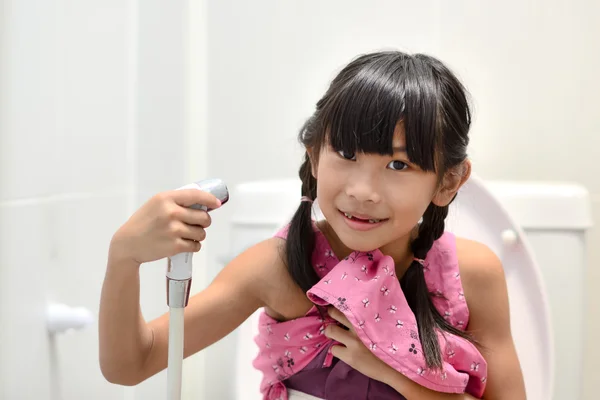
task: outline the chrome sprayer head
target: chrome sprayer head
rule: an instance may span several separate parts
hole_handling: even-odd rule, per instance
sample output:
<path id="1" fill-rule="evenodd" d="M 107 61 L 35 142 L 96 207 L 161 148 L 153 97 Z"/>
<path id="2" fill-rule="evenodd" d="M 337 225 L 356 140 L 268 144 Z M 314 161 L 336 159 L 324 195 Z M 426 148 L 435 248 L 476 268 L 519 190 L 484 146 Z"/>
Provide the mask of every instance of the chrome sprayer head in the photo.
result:
<path id="1" fill-rule="evenodd" d="M 208 179 L 196 182 L 191 184 L 196 186 L 199 190 L 211 193 L 220 200 L 221 204 L 225 204 L 229 199 L 229 194 L 228 189 L 225 183 L 220 179 Z M 200 209 L 204 209 L 209 212 L 213 210 L 205 206 L 196 204 L 191 206 L 191 208 Z"/>
<path id="2" fill-rule="evenodd" d="M 192 276 L 192 259 L 193 253 L 180 253 L 169 258 L 167 269 L 167 303 L 169 307 L 178 308 L 183 308 L 187 306 L 190 292 Z M 225 204 L 229 199 L 229 193 L 226 185 L 221 179 L 207 179 L 184 186 L 178 189 L 197 189 L 202 191 L 211 193 L 220 200 L 221 204 Z M 209 212 L 213 210 L 204 205 L 198 204 L 194 204 L 189 208 L 204 210 Z"/>

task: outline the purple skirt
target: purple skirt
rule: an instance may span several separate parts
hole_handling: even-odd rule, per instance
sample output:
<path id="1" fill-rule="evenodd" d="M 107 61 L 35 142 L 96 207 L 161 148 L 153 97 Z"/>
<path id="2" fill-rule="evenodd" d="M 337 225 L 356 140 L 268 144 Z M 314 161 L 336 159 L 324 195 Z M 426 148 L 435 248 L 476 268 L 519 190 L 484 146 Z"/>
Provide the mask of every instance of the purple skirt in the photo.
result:
<path id="1" fill-rule="evenodd" d="M 406 400 L 406 398 L 388 385 L 376 380 L 372 379 L 357 371 L 345 363 L 334 357 L 331 367 L 323 367 L 329 346 L 325 348 L 301 371 L 284 381 L 287 388 L 296 390 L 325 400 L 334 399 L 357 400 Z"/>

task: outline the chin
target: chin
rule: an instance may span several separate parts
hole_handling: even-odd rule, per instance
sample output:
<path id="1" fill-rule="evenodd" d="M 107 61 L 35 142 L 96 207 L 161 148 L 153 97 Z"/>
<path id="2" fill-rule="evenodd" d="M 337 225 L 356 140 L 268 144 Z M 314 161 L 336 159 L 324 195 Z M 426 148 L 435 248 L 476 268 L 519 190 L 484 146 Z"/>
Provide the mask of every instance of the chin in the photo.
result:
<path id="1" fill-rule="evenodd" d="M 360 234 L 356 232 L 351 232 L 335 230 L 340 241 L 348 248 L 354 251 L 364 252 L 368 252 L 376 250 L 385 245 L 380 239 L 381 235 L 374 232 L 370 232 L 366 234 Z"/>
<path id="2" fill-rule="evenodd" d="M 366 253 L 364 252 L 372 252 L 382 247 L 381 245 L 377 245 L 369 246 L 364 244 L 353 244 L 349 243 L 345 245 L 354 251 Z"/>

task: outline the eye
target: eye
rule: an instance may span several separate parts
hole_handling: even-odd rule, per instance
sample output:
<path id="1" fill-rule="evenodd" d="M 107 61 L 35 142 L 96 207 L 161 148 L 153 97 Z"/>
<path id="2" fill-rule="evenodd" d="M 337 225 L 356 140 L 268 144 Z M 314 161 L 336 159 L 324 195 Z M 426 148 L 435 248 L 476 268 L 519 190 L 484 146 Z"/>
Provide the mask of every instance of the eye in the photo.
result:
<path id="1" fill-rule="evenodd" d="M 392 169 L 393 170 L 397 170 L 399 171 L 404 169 L 408 167 L 408 166 L 409 165 L 404 162 L 398 160 L 394 160 L 388 164 L 388 167 Z"/>
<path id="2" fill-rule="evenodd" d="M 355 154 L 351 153 L 347 153 L 343 150 L 338 151 L 338 153 L 340 156 L 341 157 L 348 160 L 355 160 L 356 158 Z"/>

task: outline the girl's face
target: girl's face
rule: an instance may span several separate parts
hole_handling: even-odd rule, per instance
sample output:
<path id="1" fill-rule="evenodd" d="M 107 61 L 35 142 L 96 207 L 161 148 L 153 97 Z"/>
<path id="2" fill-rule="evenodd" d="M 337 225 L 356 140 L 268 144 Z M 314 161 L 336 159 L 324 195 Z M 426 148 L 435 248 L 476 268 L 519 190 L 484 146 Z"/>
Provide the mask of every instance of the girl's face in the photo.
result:
<path id="1" fill-rule="evenodd" d="M 405 148 L 405 141 L 402 125 L 398 124 L 393 139 L 394 156 L 384 156 L 376 154 L 346 154 L 336 151 L 328 145 L 321 149 L 317 165 L 314 164 L 313 173 L 317 179 L 317 195 L 319 206 L 328 223 L 343 244 L 351 250 L 362 251 L 370 251 L 380 249 L 387 254 L 392 253 L 382 249 L 385 245 L 394 246 L 400 241 L 406 242 L 414 228 L 438 192 L 438 178 L 434 172 L 425 172 L 409 162 Z"/>

